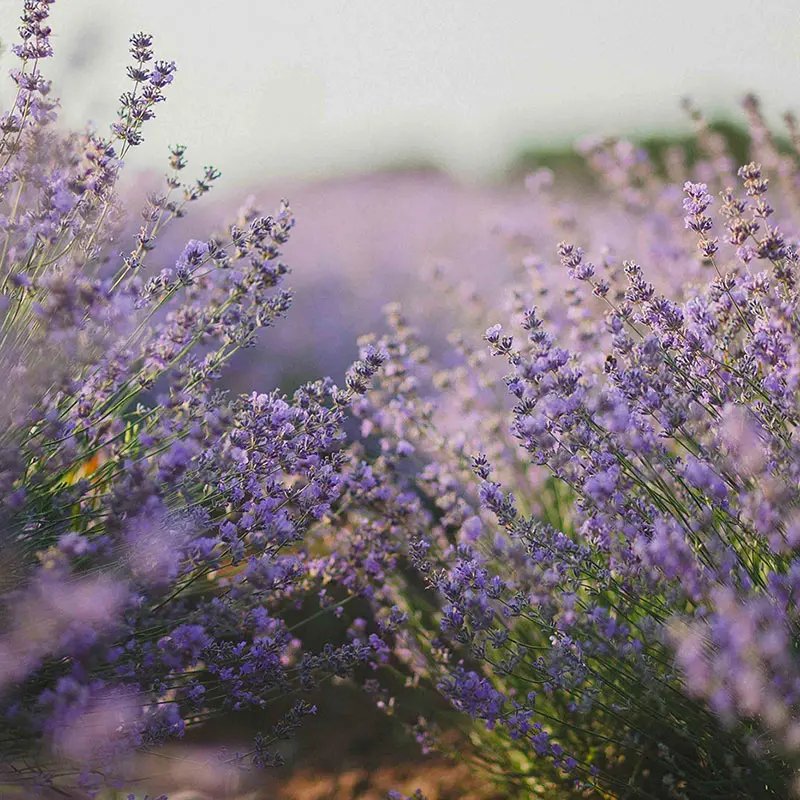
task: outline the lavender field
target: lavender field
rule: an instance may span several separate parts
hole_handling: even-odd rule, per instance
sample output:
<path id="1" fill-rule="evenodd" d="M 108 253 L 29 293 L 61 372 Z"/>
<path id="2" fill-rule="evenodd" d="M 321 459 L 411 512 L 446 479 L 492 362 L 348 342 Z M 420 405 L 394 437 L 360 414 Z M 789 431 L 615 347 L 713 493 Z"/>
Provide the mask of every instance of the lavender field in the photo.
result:
<path id="1" fill-rule="evenodd" d="M 384 134 L 395 161 L 376 164 L 374 134 L 363 134 L 364 162 L 351 163 L 354 142 L 339 150 L 332 126 L 374 104 L 441 140 L 448 95 L 459 97 L 455 63 L 470 47 L 475 13 L 485 27 L 487 77 L 497 31 L 513 53 L 515 19 L 463 2 L 463 26 L 438 31 L 435 3 L 411 31 L 422 59 L 432 38 L 431 86 L 445 75 L 441 114 L 415 80 L 419 63 L 395 41 L 347 95 L 348 53 L 362 59 L 386 9 L 324 8 L 304 22 L 332 76 L 320 118 L 293 114 L 271 123 L 281 104 L 255 95 L 233 115 L 213 112 L 258 72 L 214 65 L 220 83 L 198 84 L 161 53 L 160 34 L 201 50 L 198 20 L 215 20 L 217 47 L 279 63 L 283 45 L 248 50 L 248 26 L 281 9 L 235 0 L 232 10 L 175 2 L 176 15 L 110 0 L 118 16 L 154 14 L 154 32 L 130 34 L 127 65 L 107 75 L 94 59 L 118 44 L 107 28 L 69 30 L 70 22 L 93 15 L 96 0 L 61 0 L 3 0 L 5 83 L 0 139 L 0 798 L 122 800 L 578 800 L 777 800 L 800 797 L 800 128 L 790 83 L 735 87 L 726 116 L 689 99 L 675 103 L 682 129 L 649 116 L 599 134 L 589 106 L 545 115 L 583 129 L 568 147 L 558 140 L 479 157 L 489 134 L 514 120 L 497 110 L 530 76 L 505 73 L 497 105 L 471 108 L 473 143 L 447 127 L 453 163 L 433 163 Z M 732 81 L 790 69 L 778 3 L 752 23 L 764 46 L 729 52 L 724 34 L 698 60 Z M 183 88 L 204 98 L 178 144 L 158 126 Z M 80 112 L 108 80 L 121 91 L 113 118 L 77 124 L 60 85 Z M 232 184 L 193 147 L 192 133 L 229 144 Z M 278 76 L 317 90 L 311 61 L 298 58 Z M 469 179 L 452 164 L 471 161 L 511 167 Z M 346 167 L 317 171 L 319 135 Z M 704 97 L 713 81 L 680 72 L 683 92 Z M 575 16 L 574 46 L 589 34 L 590 11 Z M 616 56 L 610 53 L 591 86 L 610 84 Z M 257 161 L 245 142 L 269 151 L 271 135 L 281 159 Z M 364 12 L 354 43 L 339 44 L 348 20 Z M 275 35 L 290 33 L 295 6 L 275 22 Z M 628 66 L 648 69 L 637 39 Z M 748 15 L 731 6 L 732 32 Z"/>

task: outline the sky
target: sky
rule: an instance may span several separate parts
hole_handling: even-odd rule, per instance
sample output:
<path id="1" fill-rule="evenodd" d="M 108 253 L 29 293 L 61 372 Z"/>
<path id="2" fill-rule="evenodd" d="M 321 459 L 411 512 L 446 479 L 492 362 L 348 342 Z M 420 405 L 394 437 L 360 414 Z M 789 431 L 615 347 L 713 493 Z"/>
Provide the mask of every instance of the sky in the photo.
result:
<path id="1" fill-rule="evenodd" d="M 774 120 L 788 107 L 800 111 L 800 6 L 796 0 L 556 0 L 281 0 L 58 0 L 52 12 L 56 56 L 48 66 L 68 124 L 79 125 L 89 118 L 101 129 L 114 119 L 117 95 L 126 88 L 127 35 L 140 29 L 154 34 L 158 56 L 178 63 L 179 73 L 136 158 L 140 167 L 161 169 L 168 143 L 185 143 L 195 164 L 214 163 L 236 184 L 285 177 L 314 178 L 419 162 L 434 162 L 462 177 L 479 180 L 496 175 L 524 145 L 568 142 L 588 134 L 689 130 L 678 104 L 688 94 L 711 115 L 736 115 L 738 98 L 746 91 L 757 91 Z M 4 45 L 13 39 L 21 0 L 0 0 L 0 37 Z"/>

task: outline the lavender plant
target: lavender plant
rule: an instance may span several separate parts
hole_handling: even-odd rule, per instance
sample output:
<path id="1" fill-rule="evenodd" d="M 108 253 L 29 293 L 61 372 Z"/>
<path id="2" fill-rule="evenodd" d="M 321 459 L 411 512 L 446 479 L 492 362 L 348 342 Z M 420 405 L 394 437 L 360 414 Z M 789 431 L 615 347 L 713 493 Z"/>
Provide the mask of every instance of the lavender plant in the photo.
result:
<path id="1" fill-rule="evenodd" d="M 524 243 L 524 273 L 510 300 L 512 329 L 490 324 L 484 335 L 492 362 L 466 331 L 455 334 L 451 365 L 438 367 L 398 307 L 389 309 L 389 335 L 365 340 L 389 354 L 378 385 L 356 404 L 364 435 L 381 449 L 374 468 L 397 507 L 384 524 L 403 557 L 384 591 L 384 611 L 394 622 L 395 650 L 387 662 L 416 683 L 433 687 L 457 710 L 477 721 L 466 730 L 484 763 L 511 796 L 591 796 L 640 798 L 785 797 L 798 789 L 798 494 L 798 260 L 796 215 L 800 154 L 769 135 L 754 98 L 746 99 L 756 161 L 736 169 L 723 144 L 693 108 L 703 158 L 691 168 L 703 181 L 692 181 L 684 159 L 673 153 L 666 165 L 654 164 L 636 147 L 615 141 L 592 143 L 585 150 L 624 222 L 621 241 L 642 262 L 618 259 L 612 226 L 591 241 L 601 257 L 595 264 L 576 243 L 556 240 L 566 227 L 574 236 L 578 226 L 557 213 L 548 246 L 575 288 L 553 292 L 550 264 Z M 549 175 L 538 175 L 530 187 L 553 211 Z M 647 261 L 671 263 L 672 273 L 648 278 Z M 384 504 L 355 519 L 387 517 Z M 423 720 L 417 734 L 428 743 L 433 731 Z M 490 314 L 476 302 L 473 318 Z M 773 190 L 764 163 L 779 180 Z"/>
<path id="2" fill-rule="evenodd" d="M 165 190 L 150 196 L 129 250 L 118 250 L 129 234 L 117 188 L 123 161 L 141 139 L 175 74 L 174 63 L 155 59 L 149 34 L 131 36 L 130 88 L 121 96 L 119 116 L 106 140 L 93 131 L 66 134 L 56 126 L 57 103 L 41 70 L 51 51 L 48 15 L 53 0 L 24 0 L 13 106 L 0 117 L 0 293 L 2 297 L 0 356 L 4 376 L 0 457 L 2 536 L 0 663 L 0 786 L 5 790 L 90 794 L 138 778 L 136 758 L 223 714 L 256 711 L 263 729 L 250 746 L 224 756 L 220 766 L 264 766 L 281 761 L 274 746 L 316 709 L 305 699 L 309 689 L 374 657 L 370 643 L 332 638 L 320 653 L 305 651 L 299 640 L 302 598 L 319 591 L 320 614 L 335 610 L 301 545 L 309 528 L 335 512 L 350 483 L 359 480 L 358 467 L 343 446 L 343 415 L 381 364 L 381 355 L 372 349 L 348 371 L 343 388 L 326 379 L 302 386 L 289 399 L 276 392 L 232 397 L 217 388 L 221 371 L 230 357 L 285 312 L 291 299 L 281 285 L 287 270 L 279 256 L 295 221 L 286 202 L 271 217 L 250 209 L 216 236 L 187 242 L 174 265 L 161 270 L 158 236 L 211 188 L 220 173 L 209 167 L 195 183 L 184 183 L 185 147 L 172 147 Z"/>
<path id="3" fill-rule="evenodd" d="M 397 710 L 388 675 L 437 695 L 413 730 L 424 747 L 441 745 L 440 729 L 461 729 L 471 740 L 470 755 L 502 783 L 508 796 L 670 798 L 784 797 L 795 790 L 800 738 L 797 598 L 800 542 L 798 426 L 798 215 L 800 172 L 797 125 L 789 116 L 790 148 L 771 135 L 753 98 L 746 101 L 754 161 L 737 170 L 722 140 L 690 106 L 702 159 L 691 166 L 677 150 L 659 164 L 625 141 L 587 142 L 583 151 L 608 194 L 601 204 L 569 209 L 557 198 L 549 173 L 533 175 L 534 224 L 511 220 L 511 250 L 522 266 L 500 327 L 480 292 L 462 292 L 438 275 L 440 297 L 459 297 L 464 322 L 447 360 L 438 364 L 397 305 L 387 309 L 388 334 L 367 337 L 341 388 L 328 378 L 304 385 L 287 398 L 277 392 L 232 396 L 219 389 L 222 367 L 289 308 L 281 251 L 295 222 L 286 203 L 271 217 L 249 208 L 219 234 L 189 242 L 166 270 L 159 238 L 220 176 L 210 167 L 196 183 L 184 182 L 185 147 L 172 147 L 165 188 L 148 199 L 138 232 L 130 234 L 118 188 L 120 170 L 173 80 L 175 64 L 154 59 L 151 36 L 132 36 L 130 81 L 108 141 L 92 131 L 63 133 L 40 65 L 50 56 L 49 0 L 25 0 L 12 107 L 0 119 L 0 354 L 5 380 L 0 457 L 3 563 L 0 573 L 0 786 L 26 792 L 96 793 L 132 782 L 144 756 L 191 730 L 235 712 L 256 712 L 264 732 L 219 761 L 226 768 L 280 763 L 276 745 L 315 710 L 306 693 L 331 679 L 369 669 L 366 687 L 385 710 Z M 301 641 L 307 615 L 328 615 L 328 643 L 317 652 Z M 348 412 L 361 421 L 361 436 L 348 443 L 343 428 Z"/>

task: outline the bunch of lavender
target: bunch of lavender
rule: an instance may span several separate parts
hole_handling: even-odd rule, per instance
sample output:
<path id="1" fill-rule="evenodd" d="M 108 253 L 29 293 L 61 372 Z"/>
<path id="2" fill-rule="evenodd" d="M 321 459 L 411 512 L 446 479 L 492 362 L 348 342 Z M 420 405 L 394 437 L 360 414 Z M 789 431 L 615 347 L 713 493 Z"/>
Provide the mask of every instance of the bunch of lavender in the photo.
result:
<path id="1" fill-rule="evenodd" d="M 0 786 L 89 793 L 136 778 L 136 759 L 208 720 L 240 710 L 256 711 L 264 730 L 251 745 L 224 758 L 227 765 L 266 765 L 280 760 L 273 746 L 315 710 L 302 695 L 331 676 L 342 675 L 374 656 L 374 647 L 362 640 L 331 641 L 320 653 L 305 652 L 297 635 L 298 607 L 309 590 L 319 591 L 321 611 L 335 611 L 302 544 L 308 529 L 335 513 L 350 484 L 359 479 L 358 462 L 343 447 L 342 416 L 382 363 L 374 349 L 348 371 L 343 389 L 327 379 L 300 387 L 290 399 L 274 393 L 231 397 L 216 388 L 223 365 L 287 310 L 290 295 L 280 287 L 287 268 L 279 258 L 295 220 L 285 202 L 273 217 L 249 210 L 220 234 L 187 243 L 173 267 L 151 269 L 159 234 L 210 188 L 219 173 L 208 167 L 197 182 L 184 185 L 185 148 L 173 147 L 165 190 L 150 197 L 130 251 L 117 250 L 128 234 L 116 188 L 124 157 L 136 146 L 173 78 L 175 64 L 154 59 L 150 35 L 132 36 L 130 81 L 109 141 L 91 131 L 65 134 L 54 125 L 57 105 L 39 68 L 51 52 L 48 13 L 52 0 L 24 0 L 14 106 L 0 117 L 0 359 L 4 376 L 0 457 L 2 564 L 0 571 Z"/>
<path id="2" fill-rule="evenodd" d="M 398 568 L 376 597 L 395 645 L 383 660 L 415 683 L 428 685 L 476 723 L 466 729 L 480 759 L 512 795 L 704 798 L 784 797 L 795 789 L 800 756 L 800 661 L 797 657 L 800 525 L 798 242 L 800 152 L 771 137 L 754 99 L 746 99 L 756 160 L 738 169 L 719 138 L 692 108 L 702 159 L 689 168 L 678 153 L 656 165 L 640 149 L 618 142 L 592 143 L 585 152 L 610 192 L 608 206 L 627 223 L 621 243 L 639 260 L 673 263 L 673 272 L 650 279 L 645 265 L 617 258 L 613 227 L 591 242 L 601 256 L 594 264 L 578 245 L 563 240 L 551 250 L 575 288 L 554 293 L 548 261 L 524 244 L 524 270 L 508 304 L 516 333 L 493 324 L 484 332 L 489 355 L 465 331 L 454 335 L 455 357 L 444 369 L 436 364 L 398 308 L 389 309 L 389 335 L 364 341 L 388 353 L 378 385 L 356 404 L 367 446 L 380 448 L 372 470 L 383 490 L 379 499 L 351 514 L 354 531 L 382 519 L 384 552 L 392 550 Z M 537 175 L 530 186 L 547 203 L 549 175 Z M 427 745 L 433 728 L 421 720 L 416 732 Z M 490 313 L 475 301 L 469 325 Z M 557 213 L 553 234 L 572 227 Z M 778 178 L 777 191 L 768 188 L 767 169 Z M 690 168 L 703 182 L 687 180 Z"/>

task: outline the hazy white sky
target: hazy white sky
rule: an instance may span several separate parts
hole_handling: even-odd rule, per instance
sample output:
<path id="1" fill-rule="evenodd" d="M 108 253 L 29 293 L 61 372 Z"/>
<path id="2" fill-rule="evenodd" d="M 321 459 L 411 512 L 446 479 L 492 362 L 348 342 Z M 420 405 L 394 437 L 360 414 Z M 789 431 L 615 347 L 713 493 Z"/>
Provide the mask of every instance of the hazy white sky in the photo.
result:
<path id="1" fill-rule="evenodd" d="M 710 111 L 733 111 L 742 92 L 755 89 L 776 117 L 788 106 L 800 110 L 800 4 L 795 0 L 492 0 L 74 0 L 58 0 L 52 13 L 57 57 L 49 67 L 71 125 L 89 117 L 102 126 L 113 118 L 117 95 L 126 86 L 127 34 L 141 29 L 155 34 L 158 56 L 177 61 L 179 73 L 137 159 L 141 165 L 159 164 L 168 142 L 186 143 L 195 164 L 213 162 L 234 181 L 329 174 L 418 158 L 437 161 L 463 175 L 482 177 L 503 166 L 521 144 L 567 139 L 594 132 L 623 132 L 685 126 L 677 102 L 688 93 Z M 20 0 L 0 0 L 0 38 L 13 39 Z"/>

